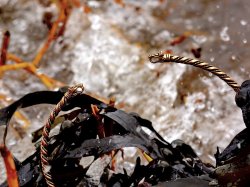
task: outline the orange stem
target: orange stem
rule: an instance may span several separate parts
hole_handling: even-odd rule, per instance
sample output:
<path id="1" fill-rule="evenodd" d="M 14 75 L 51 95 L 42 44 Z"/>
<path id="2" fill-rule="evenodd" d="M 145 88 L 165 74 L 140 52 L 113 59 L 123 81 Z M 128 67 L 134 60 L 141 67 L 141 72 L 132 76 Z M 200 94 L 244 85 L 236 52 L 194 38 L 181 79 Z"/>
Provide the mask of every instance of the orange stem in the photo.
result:
<path id="1" fill-rule="evenodd" d="M 5 145 L 0 145 L 0 150 L 2 157 L 3 157 L 6 169 L 7 177 L 8 186 L 11 187 L 18 187 L 18 185 L 19 187 L 17 174 L 14 161 L 12 155 Z"/>
<path id="2" fill-rule="evenodd" d="M 63 6 L 60 10 L 59 16 L 58 18 L 53 24 L 52 28 L 51 28 L 48 36 L 46 41 L 40 50 L 39 50 L 32 63 L 37 67 L 39 64 L 43 56 L 46 52 L 50 46 L 51 42 L 55 39 L 57 38 L 57 30 L 59 26 L 59 24 L 65 20 L 66 19 L 65 12 L 66 11 L 64 7 Z"/>

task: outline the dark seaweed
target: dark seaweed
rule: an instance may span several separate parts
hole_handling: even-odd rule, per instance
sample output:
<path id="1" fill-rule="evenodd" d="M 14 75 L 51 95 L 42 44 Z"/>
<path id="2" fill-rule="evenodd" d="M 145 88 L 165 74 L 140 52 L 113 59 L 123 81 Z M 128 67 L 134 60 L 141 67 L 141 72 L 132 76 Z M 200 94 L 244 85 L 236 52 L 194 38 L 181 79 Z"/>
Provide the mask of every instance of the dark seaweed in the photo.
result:
<path id="1" fill-rule="evenodd" d="M 64 121 L 60 124 L 60 131 L 55 135 L 50 137 L 49 147 L 48 145 L 50 171 L 53 177 L 53 182 L 58 186 L 91 186 L 95 185 L 94 180 L 87 173 L 93 163 L 98 160 L 104 158 L 103 155 L 111 155 L 111 152 L 116 153 L 126 147 L 136 147 L 152 159 L 147 165 L 142 165 L 138 156 L 133 172 L 129 175 L 125 169 L 123 173 L 116 173 L 112 172 L 111 163 L 100 167 L 103 171 L 98 182 L 103 185 L 110 186 L 201 186 L 208 186 L 212 179 L 224 185 L 227 180 L 233 184 L 237 184 L 225 175 L 221 173 L 220 168 L 225 166 L 229 163 L 234 164 L 238 175 L 242 177 L 242 172 L 238 172 L 239 168 L 245 163 L 245 167 L 248 168 L 247 157 L 250 148 L 249 129 L 247 128 L 240 132 L 220 154 L 219 149 L 215 155 L 216 161 L 216 167 L 203 163 L 191 147 L 181 140 L 176 140 L 170 143 L 163 139 L 153 127 L 150 121 L 141 117 L 135 113 L 128 113 L 122 110 L 117 109 L 86 94 L 83 94 L 72 99 L 62 110 L 66 112 L 63 116 Z M 29 107 L 39 104 L 57 104 L 63 96 L 67 89 L 63 88 L 58 91 L 41 91 L 28 94 L 7 107 L 0 110 L 0 125 L 8 127 L 9 122 L 15 111 L 19 108 Z M 46 186 L 45 179 L 41 171 L 40 158 L 40 135 L 37 130 L 32 141 L 36 141 L 36 152 L 21 163 L 15 158 L 16 167 L 18 174 L 20 186 Z M 250 88 L 248 80 L 242 84 L 240 91 L 236 96 L 236 102 L 243 112 L 243 118 L 248 128 L 248 108 Z M 80 159 L 87 156 L 93 156 L 93 161 L 85 169 L 80 163 Z M 100 124 L 104 126 L 101 130 L 104 131 L 105 137 L 100 138 Z M 98 114 L 94 114 L 92 110 L 93 104 L 99 109 Z M 151 134 L 146 133 L 143 128 L 149 129 Z M 4 182 L 0 187 L 4 187 L 8 184 Z M 245 180 L 243 184 L 249 184 Z M 7 131 L 3 138 L 5 139 Z"/>

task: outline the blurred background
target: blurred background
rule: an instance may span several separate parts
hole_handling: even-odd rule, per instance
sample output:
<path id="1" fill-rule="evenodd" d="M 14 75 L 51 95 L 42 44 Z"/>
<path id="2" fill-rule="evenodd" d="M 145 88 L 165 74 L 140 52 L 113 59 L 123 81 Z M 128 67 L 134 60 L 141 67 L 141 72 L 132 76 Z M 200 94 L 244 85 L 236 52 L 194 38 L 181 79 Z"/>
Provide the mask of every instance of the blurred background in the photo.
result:
<path id="1" fill-rule="evenodd" d="M 129 0 L 86 1 L 68 0 L 0 0 L 0 39 L 7 29 L 11 34 L 8 52 L 15 55 L 23 62 L 33 62 L 46 42 L 53 26 L 60 16 L 60 3 L 64 1 L 70 10 L 62 23 L 59 19 L 58 27 L 63 27 L 61 34 L 50 42 L 47 49 L 43 54 L 35 71 L 27 70 L 8 65 L 17 63 L 13 56 L 8 58 L 5 64 L 0 65 L 1 78 L 0 83 L 0 107 L 6 106 L 27 93 L 42 90 L 53 90 L 63 85 L 72 85 L 76 83 L 83 83 L 87 91 L 94 93 L 105 98 L 115 97 L 119 108 L 131 112 L 135 112 L 152 121 L 155 128 L 166 140 L 170 142 L 176 139 L 182 139 L 194 148 L 203 161 L 214 163 L 214 156 L 217 146 L 222 150 L 238 132 L 244 128 L 241 111 L 236 105 L 234 99 L 235 93 L 231 88 L 218 78 L 202 70 L 189 66 L 178 64 L 151 64 L 148 59 L 148 55 L 161 51 L 166 51 L 176 55 L 198 58 L 218 67 L 227 73 L 240 84 L 249 77 L 250 20 L 250 13 L 248 9 L 250 1 L 246 0 L 237 1 L 231 0 L 154 0 L 150 1 L 142 0 L 137 1 Z M 53 106 L 41 105 L 22 110 L 12 119 L 7 138 L 7 146 L 18 159 L 23 160 L 35 150 L 31 140 L 31 133 L 43 125 L 47 118 L 49 113 Z M 5 180 L 2 158 L 0 163 L 1 181 Z M 129 156 L 134 157 L 135 152 L 131 151 Z M 4 70 L 5 65 L 11 68 Z M 44 83 L 49 80 L 49 84 Z"/>

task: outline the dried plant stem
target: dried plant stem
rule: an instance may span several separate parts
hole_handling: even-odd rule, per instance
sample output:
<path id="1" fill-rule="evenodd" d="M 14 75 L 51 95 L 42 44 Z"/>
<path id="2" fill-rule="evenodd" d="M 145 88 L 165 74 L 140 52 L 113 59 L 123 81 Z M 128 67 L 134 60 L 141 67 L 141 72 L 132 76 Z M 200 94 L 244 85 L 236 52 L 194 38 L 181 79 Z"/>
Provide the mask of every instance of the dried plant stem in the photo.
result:
<path id="1" fill-rule="evenodd" d="M 8 48 L 10 39 L 10 35 L 9 31 L 6 31 L 4 34 L 3 40 L 2 43 L 2 45 L 0 59 L 0 65 L 5 65 L 7 53 Z"/>
<path id="2" fill-rule="evenodd" d="M 9 53 L 7 53 L 7 49 L 9 42 L 10 35 L 8 31 L 5 32 L 8 33 L 4 35 L 3 41 L 2 55 L 1 53 L 0 64 L 2 65 L 0 68 L 0 74 L 4 73 L 5 71 L 12 70 L 24 69 L 30 73 L 34 74 L 36 76 L 42 81 L 44 85 L 50 89 L 54 88 L 55 84 L 57 86 L 62 86 L 64 85 L 60 82 L 55 80 L 43 74 L 38 73 L 37 70 L 42 58 L 49 48 L 52 42 L 58 38 L 59 36 L 63 35 L 66 25 L 68 19 L 71 12 L 72 7 L 71 5 L 71 1 L 67 0 L 64 0 L 60 1 L 56 1 L 56 3 L 59 13 L 59 15 L 57 19 L 53 24 L 48 34 L 48 36 L 42 47 L 38 50 L 32 62 L 26 62 L 21 59 L 13 54 Z M 18 64 L 9 64 L 5 65 L 5 60 L 7 59 L 15 62 Z"/>
<path id="3" fill-rule="evenodd" d="M 6 169 L 7 177 L 7 182 L 9 187 L 17 187 L 19 186 L 18 181 L 17 173 L 16 170 L 15 163 L 12 156 L 11 152 L 9 151 L 5 145 L 0 145 L 0 151 L 1 155 L 3 158 Z"/>
<path id="4" fill-rule="evenodd" d="M 37 67 L 39 64 L 43 56 L 46 52 L 50 46 L 51 42 L 56 39 L 56 38 L 62 34 L 62 32 L 59 26 L 61 22 L 62 24 L 61 28 L 63 28 L 64 30 L 68 17 L 68 16 L 66 12 L 70 12 L 68 11 L 67 10 L 68 6 L 67 1 L 66 3 L 65 0 L 58 5 L 59 12 L 60 10 L 59 16 L 52 26 L 52 28 L 51 28 L 46 41 L 42 47 L 40 49 L 32 62 L 33 65 Z"/>
<path id="5" fill-rule="evenodd" d="M 0 68 L 0 72 L 2 72 L 10 70 L 25 69 L 25 70 L 39 78 L 47 88 L 51 89 L 54 88 L 55 84 L 57 86 L 64 86 L 64 83 L 63 83 L 52 78 L 44 74 L 38 73 L 37 72 L 37 68 L 31 63 L 22 61 L 22 59 L 14 55 L 15 54 L 8 53 L 7 55 L 7 59 L 13 61 L 17 63 L 18 64 L 10 64 L 3 66 Z"/>

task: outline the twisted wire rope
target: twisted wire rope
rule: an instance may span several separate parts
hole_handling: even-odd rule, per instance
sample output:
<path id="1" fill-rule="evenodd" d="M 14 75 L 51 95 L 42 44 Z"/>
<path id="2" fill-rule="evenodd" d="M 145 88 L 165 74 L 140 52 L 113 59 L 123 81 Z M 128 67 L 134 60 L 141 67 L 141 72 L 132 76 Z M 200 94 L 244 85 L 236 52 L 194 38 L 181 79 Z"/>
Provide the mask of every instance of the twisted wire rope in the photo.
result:
<path id="1" fill-rule="evenodd" d="M 177 56 L 169 54 L 168 54 L 156 53 L 158 54 L 150 55 L 149 58 L 150 62 L 154 63 L 158 63 L 171 62 L 180 63 L 190 65 L 194 65 L 192 66 L 198 67 L 212 73 L 213 74 L 217 76 L 224 81 L 231 87 L 233 88 L 236 93 L 239 91 L 240 86 L 229 76 L 218 68 L 214 66 L 209 64 L 206 62 L 195 59 L 193 59 L 185 57 Z"/>
<path id="2" fill-rule="evenodd" d="M 54 122 L 56 117 L 62 109 L 70 100 L 71 99 L 76 96 L 82 94 L 84 89 L 83 85 L 80 84 L 69 88 L 62 98 L 51 113 L 43 129 L 41 142 L 40 149 L 40 153 L 42 172 L 43 174 L 46 182 L 49 187 L 55 187 L 55 185 L 53 181 L 52 176 L 49 170 L 50 170 L 50 168 L 48 154 L 49 135 L 51 128 L 51 126 Z"/>

